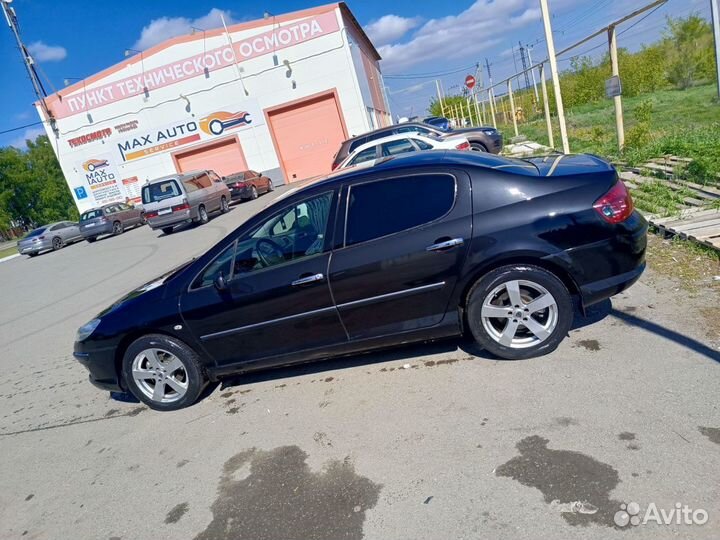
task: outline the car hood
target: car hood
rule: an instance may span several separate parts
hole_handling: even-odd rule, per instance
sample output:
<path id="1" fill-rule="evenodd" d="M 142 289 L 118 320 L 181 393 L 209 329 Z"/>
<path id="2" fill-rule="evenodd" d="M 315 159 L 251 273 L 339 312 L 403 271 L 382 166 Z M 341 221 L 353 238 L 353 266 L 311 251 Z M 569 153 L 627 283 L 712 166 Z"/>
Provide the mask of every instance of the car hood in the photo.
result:
<path id="1" fill-rule="evenodd" d="M 482 127 L 459 128 L 454 128 L 450 131 L 446 132 L 446 136 L 450 136 L 456 134 L 464 134 L 475 133 L 482 134 L 485 132 L 482 130 L 492 130 L 497 131 L 491 126 L 480 126 Z"/>
<path id="2" fill-rule="evenodd" d="M 111 312 L 115 311 L 119 308 L 130 303 L 135 299 L 141 296 L 152 292 L 158 296 L 158 298 L 162 296 L 164 289 L 172 278 L 192 263 L 196 259 L 191 259 L 136 288 L 126 294 L 104 310 L 98 314 L 97 318 L 101 318 Z"/>

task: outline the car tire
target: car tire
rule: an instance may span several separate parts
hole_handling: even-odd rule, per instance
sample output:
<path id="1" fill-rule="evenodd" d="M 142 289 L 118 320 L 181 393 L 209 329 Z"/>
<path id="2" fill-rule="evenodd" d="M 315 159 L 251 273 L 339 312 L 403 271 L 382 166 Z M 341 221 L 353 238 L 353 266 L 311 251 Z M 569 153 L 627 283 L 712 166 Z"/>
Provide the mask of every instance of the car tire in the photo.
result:
<path id="1" fill-rule="evenodd" d="M 270 192 L 274 191 L 274 185 L 272 180 L 271 179 L 268 183 L 268 187 L 267 191 Z"/>
<path id="2" fill-rule="evenodd" d="M 60 249 L 65 245 L 60 237 L 54 237 L 52 241 L 52 247 L 53 251 L 56 251 Z"/>
<path id="3" fill-rule="evenodd" d="M 114 222 L 113 223 L 112 234 L 116 236 L 121 234 L 124 232 L 124 228 L 121 222 L 117 221 L 116 221 Z"/>
<path id="4" fill-rule="evenodd" d="M 222 196 L 221 198 L 220 211 L 223 215 L 229 211 L 229 204 L 226 197 Z"/>
<path id="5" fill-rule="evenodd" d="M 198 216 L 196 220 L 197 223 L 201 224 L 205 224 L 209 222 L 209 217 L 204 205 L 200 205 L 198 209 Z"/>
<path id="6" fill-rule="evenodd" d="M 252 186 L 251 187 L 251 194 L 250 199 L 252 200 L 256 200 L 258 197 L 258 193 L 257 189 L 254 185 Z"/>
<path id="7" fill-rule="evenodd" d="M 39 253 L 37 252 L 30 252 L 28 253 L 29 257 L 34 257 L 38 256 Z"/>
<path id="8" fill-rule="evenodd" d="M 173 233 L 174 229 L 174 227 L 164 227 L 163 226 L 162 231 L 165 235 L 169 235 Z"/>
<path id="9" fill-rule="evenodd" d="M 182 409 L 195 403 L 206 386 L 208 381 L 199 357 L 195 351 L 179 339 L 160 334 L 150 334 L 135 340 L 126 350 L 123 358 L 122 373 L 125 383 L 133 395 L 152 409 L 160 411 L 170 411 Z"/>
<path id="10" fill-rule="evenodd" d="M 477 281 L 468 293 L 466 309 L 467 325 L 478 344 L 494 355 L 504 359 L 515 360 L 540 356 L 553 352 L 568 333 L 573 319 L 573 305 L 570 293 L 561 280 L 548 270 L 533 265 L 508 265 L 492 270 Z"/>
<path id="11" fill-rule="evenodd" d="M 97 239 L 97 237 L 90 237 L 86 238 L 86 240 L 88 243 L 92 243 L 96 241 Z"/>
<path id="12" fill-rule="evenodd" d="M 477 142 L 472 142 L 471 141 L 470 146 L 471 151 L 482 152 L 488 152 L 487 148 L 482 144 Z"/>

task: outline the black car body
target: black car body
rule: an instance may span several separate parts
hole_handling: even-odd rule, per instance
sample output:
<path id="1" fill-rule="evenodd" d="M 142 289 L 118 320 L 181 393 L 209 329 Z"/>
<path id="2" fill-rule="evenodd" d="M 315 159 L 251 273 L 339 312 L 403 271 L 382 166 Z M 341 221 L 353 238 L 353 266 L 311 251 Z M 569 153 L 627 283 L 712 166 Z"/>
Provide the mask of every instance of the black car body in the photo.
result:
<path id="1" fill-rule="evenodd" d="M 404 123 L 385 127 L 354 137 L 343 142 L 340 148 L 334 157 L 332 167 L 333 171 L 358 147 L 371 141 L 390 135 L 414 132 L 440 138 L 462 135 L 467 138 L 472 150 L 499 154 L 503 147 L 503 137 L 494 127 L 486 126 L 458 129 L 446 128 L 421 122 L 406 122 Z"/>
<path id="2" fill-rule="evenodd" d="M 637 280 L 644 269 L 647 223 L 637 211 L 613 167 L 595 156 L 581 155 L 518 160 L 471 152 L 431 151 L 390 158 L 369 169 L 348 170 L 289 193 L 239 227 L 205 254 L 123 298 L 81 329 L 74 356 L 89 369 L 91 381 L 103 389 L 137 391 L 130 366 L 143 356 L 137 344 L 146 339 L 148 347 L 162 348 L 163 340 L 178 343 L 176 356 L 189 355 L 210 380 L 246 371 L 343 355 L 407 342 L 453 336 L 469 329 L 483 346 L 508 359 L 550 353 L 565 336 L 572 319 L 571 294 L 585 307 L 621 292 Z M 536 324 L 548 325 L 554 316 L 553 334 L 533 346 Z M 538 296 L 528 289 L 513 307 L 515 283 L 535 283 Z M 158 404 L 138 394 L 152 408 L 170 409 L 188 405 L 195 399 Z M 145 364 L 155 381 L 167 374 Z M 497 344 L 482 333 L 502 332 Z M 511 325 L 510 346 L 501 345 Z M 556 307 L 539 307 L 549 297 Z M 286 247 L 274 254 L 271 243 Z"/>
<path id="3" fill-rule="evenodd" d="M 222 178 L 230 191 L 232 201 L 238 201 L 255 199 L 261 194 L 273 191 L 274 187 L 272 179 L 256 171 L 250 170 L 246 170 L 226 176 Z"/>

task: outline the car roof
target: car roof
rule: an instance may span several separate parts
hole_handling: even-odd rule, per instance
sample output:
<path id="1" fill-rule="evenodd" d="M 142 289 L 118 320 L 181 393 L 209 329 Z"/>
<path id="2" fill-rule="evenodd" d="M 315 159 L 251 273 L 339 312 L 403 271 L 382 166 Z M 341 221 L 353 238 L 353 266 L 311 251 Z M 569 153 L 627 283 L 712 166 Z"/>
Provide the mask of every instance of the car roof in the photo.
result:
<path id="1" fill-rule="evenodd" d="M 360 134 L 349 139 L 344 142 L 351 142 L 357 139 L 368 136 L 374 134 L 381 133 L 385 131 L 390 131 L 402 127 L 410 126 L 419 127 L 435 131 L 439 131 L 437 127 L 432 125 L 426 124 L 422 122 L 405 122 L 400 124 L 395 124 Z"/>
<path id="2" fill-rule="evenodd" d="M 182 181 L 189 179 L 194 178 L 200 175 L 210 172 L 209 170 L 196 170 L 192 171 L 178 173 L 167 175 L 151 180 L 147 181 L 145 185 L 147 185 L 172 179 Z"/>

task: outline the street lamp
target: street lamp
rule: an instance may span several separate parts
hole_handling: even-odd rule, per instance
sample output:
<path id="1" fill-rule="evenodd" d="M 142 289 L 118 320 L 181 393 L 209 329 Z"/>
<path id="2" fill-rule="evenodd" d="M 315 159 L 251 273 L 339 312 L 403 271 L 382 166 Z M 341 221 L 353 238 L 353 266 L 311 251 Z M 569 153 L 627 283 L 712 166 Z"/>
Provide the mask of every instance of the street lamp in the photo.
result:
<path id="1" fill-rule="evenodd" d="M 268 19 L 272 16 L 272 31 L 274 35 L 275 30 L 275 26 L 276 16 L 272 13 L 268 11 L 264 11 L 264 19 Z M 276 42 L 273 34 L 273 65 L 278 67 L 279 63 L 278 57 L 275 51 Z"/>
<path id="2" fill-rule="evenodd" d="M 191 27 L 191 35 L 195 35 L 198 32 L 202 32 L 203 36 L 203 70 L 205 78 L 209 78 L 209 70 L 206 64 L 206 30 L 199 28 L 195 27 Z"/>
<path id="3" fill-rule="evenodd" d="M 63 82 L 66 87 L 74 82 L 78 81 L 82 81 L 85 104 L 86 109 L 89 105 L 87 99 L 86 83 L 84 78 L 66 77 Z M 92 124 L 93 120 L 89 110 L 86 115 L 88 122 Z M 61 99 L 63 98 L 59 93 Z"/>
<path id="4" fill-rule="evenodd" d="M 140 54 L 141 69 L 143 82 L 143 91 L 146 101 L 149 97 L 149 90 L 146 85 L 145 80 L 144 59 L 143 52 L 138 50 L 127 48 L 129 49 L 125 49 L 124 54 L 125 57 L 129 57 L 134 54 Z"/>

